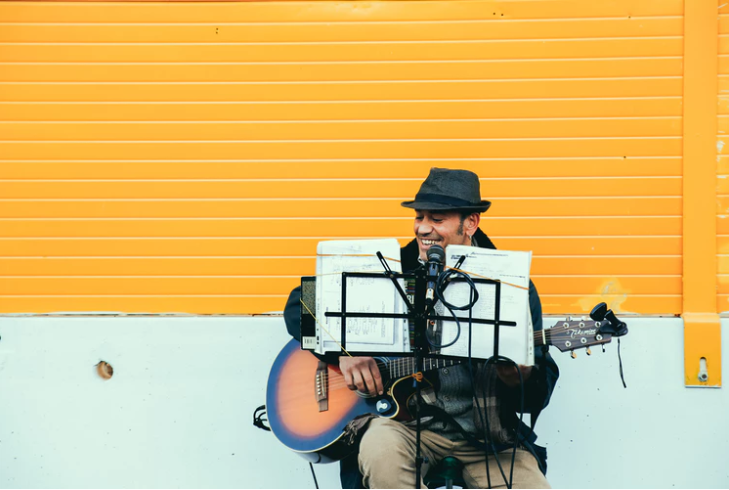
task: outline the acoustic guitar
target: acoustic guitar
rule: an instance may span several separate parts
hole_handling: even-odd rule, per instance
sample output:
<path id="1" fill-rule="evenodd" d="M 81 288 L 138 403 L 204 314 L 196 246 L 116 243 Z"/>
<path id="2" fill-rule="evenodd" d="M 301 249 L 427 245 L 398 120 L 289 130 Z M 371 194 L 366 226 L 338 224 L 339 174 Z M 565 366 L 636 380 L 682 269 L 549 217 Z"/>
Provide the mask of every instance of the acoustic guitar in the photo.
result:
<path id="1" fill-rule="evenodd" d="M 299 341 L 291 340 L 278 355 L 272 367 L 268 380 L 266 402 L 268 420 L 271 430 L 281 443 L 313 463 L 327 463 L 342 459 L 354 449 L 343 440 L 345 426 L 356 417 L 368 413 L 405 422 L 413 417 L 407 410 L 407 401 L 414 393 L 412 374 L 416 372 L 414 357 L 401 358 L 375 357 L 385 388 L 385 395 L 373 397 L 368 393 L 349 390 L 339 368 L 322 362 L 309 352 L 301 349 Z M 600 322 L 567 319 L 548 329 L 534 332 L 534 346 L 553 345 L 562 352 L 585 348 L 610 342 L 613 335 L 599 332 Z M 425 372 L 440 369 L 466 362 L 462 359 L 456 360 L 425 358 L 424 363 Z"/>

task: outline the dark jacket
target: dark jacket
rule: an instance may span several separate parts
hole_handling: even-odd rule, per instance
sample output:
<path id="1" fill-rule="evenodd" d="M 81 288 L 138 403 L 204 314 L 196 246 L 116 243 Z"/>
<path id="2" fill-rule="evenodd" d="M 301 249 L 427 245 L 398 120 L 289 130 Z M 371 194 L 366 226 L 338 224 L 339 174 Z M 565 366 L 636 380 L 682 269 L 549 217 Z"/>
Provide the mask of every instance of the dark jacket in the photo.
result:
<path id="1" fill-rule="evenodd" d="M 557 365 L 545 348 L 535 349 L 535 363 L 530 378 L 524 383 L 524 412 L 531 414 L 534 423 L 541 410 L 547 406 L 559 375 Z M 300 288 L 295 288 L 290 295 L 283 313 L 288 332 L 296 339 L 300 341 Z M 363 488 L 355 454 L 341 461 L 341 474 L 342 488 Z M 521 402 L 521 391 L 519 387 L 511 389 L 502 386 L 499 392 L 503 394 L 502 403 L 512 407 L 513 419 L 501 421 L 512 428 L 520 424 L 516 412 L 520 412 Z M 417 240 L 413 240 L 401 249 L 402 271 L 411 271 L 421 267 Z M 533 452 L 539 461 L 543 472 L 546 473 L 546 450 L 534 444 L 536 437 L 532 430 L 522 423 L 519 428 L 519 432 L 525 439 L 522 444 Z M 543 329 L 541 304 L 535 285 L 530 280 L 529 298 L 534 331 Z M 478 229 L 474 237 L 479 247 L 492 249 L 496 248 L 485 233 Z M 338 364 L 339 353 L 327 353 L 326 356 L 316 356 L 331 364 Z"/>

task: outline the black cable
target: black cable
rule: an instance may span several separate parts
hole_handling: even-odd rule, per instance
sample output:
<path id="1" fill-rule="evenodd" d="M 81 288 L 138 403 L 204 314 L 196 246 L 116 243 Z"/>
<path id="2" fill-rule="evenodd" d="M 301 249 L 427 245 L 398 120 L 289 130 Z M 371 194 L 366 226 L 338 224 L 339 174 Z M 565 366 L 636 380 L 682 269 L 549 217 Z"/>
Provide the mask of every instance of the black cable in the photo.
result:
<path id="1" fill-rule="evenodd" d="M 489 391 L 488 392 L 490 377 L 487 370 L 489 362 L 496 362 L 503 359 L 508 360 L 513 363 L 514 362 L 502 356 L 493 356 L 487 360 L 484 366 L 484 373 L 486 373 L 484 391 L 485 396 L 484 400 L 485 404 Z M 489 443 L 493 453 L 496 462 L 505 484 L 509 490 L 511 486 L 507 479 L 502 466 L 498 457 L 498 452 L 493 441 L 489 439 Z M 488 412 L 486 412 L 485 416 L 487 434 L 490 434 L 490 425 L 488 416 Z M 480 414 L 480 407 L 479 412 Z"/>
<path id="2" fill-rule="evenodd" d="M 474 395 L 474 399 L 476 403 L 477 412 L 481 422 L 481 426 L 484 427 L 484 422 L 477 396 L 473 371 L 472 346 L 472 308 L 475 304 L 478 298 L 478 292 L 473 282 L 469 276 L 459 271 L 445 271 L 439 275 L 436 284 L 435 293 L 438 300 L 446 307 L 453 317 L 457 326 L 457 334 L 455 339 L 451 342 L 447 344 L 437 344 L 429 337 L 426 329 L 426 336 L 431 346 L 438 348 L 447 347 L 454 344 L 460 337 L 461 329 L 460 323 L 454 310 L 469 310 L 469 320 L 468 327 L 469 331 L 468 342 L 468 365 L 472 391 Z M 443 293 L 444 289 L 447 284 L 443 284 L 447 280 L 449 284 L 455 274 L 463 277 L 469 286 L 469 302 L 465 305 L 457 306 L 445 300 Z M 492 488 L 490 476 L 490 470 L 488 460 L 488 446 L 484 443 L 484 451 L 488 488 Z M 488 434 L 485 433 L 484 442 L 488 441 Z"/>
<path id="3" fill-rule="evenodd" d="M 435 294 L 437 298 L 448 310 L 453 317 L 457 327 L 457 331 L 454 340 L 446 344 L 441 344 L 432 338 L 426 328 L 426 339 L 431 347 L 438 349 L 449 347 L 453 345 L 459 340 L 461 333 L 461 326 L 458 318 L 454 310 L 464 311 L 469 310 L 469 312 L 478 300 L 479 295 L 474 283 L 468 275 L 460 271 L 450 270 L 441 272 L 436 281 Z M 448 283 L 453 280 L 453 276 L 460 276 L 465 279 L 469 286 L 471 291 L 469 304 L 461 306 L 457 306 L 445 300 L 443 293 Z"/>
<path id="4" fill-rule="evenodd" d="M 531 425 L 529 433 L 525 436 L 523 436 L 523 441 L 528 441 L 530 437 L 534 434 L 534 429 L 536 421 L 534 414 L 530 412 L 531 418 Z M 528 446 L 524 446 L 529 449 L 530 453 L 532 453 L 539 464 L 540 469 L 541 471 L 542 466 L 537 456 Z M 543 354 L 546 355 L 549 349 L 548 345 L 542 345 L 541 348 Z M 604 348 L 604 344 L 600 346 Z M 538 375 L 539 371 L 535 374 Z M 536 362 L 535 365 L 536 367 Z M 533 369 L 534 371 L 534 366 Z M 522 405 L 523 407 L 523 402 Z M 522 413 L 523 415 L 523 410 Z"/>
<path id="5" fill-rule="evenodd" d="M 437 298 L 450 310 L 458 310 L 463 311 L 470 310 L 475 305 L 479 298 L 479 294 L 470 276 L 461 271 L 449 270 L 441 273 L 437 279 L 435 293 Z M 471 289 L 472 294 L 471 299 L 468 304 L 461 306 L 456 306 L 445 300 L 443 294 L 446 284 L 443 283 L 447 280 L 449 282 L 453 280 L 453 275 L 463 277 Z"/>
<path id="6" fill-rule="evenodd" d="M 453 312 L 449 310 L 453 317 L 457 327 L 457 331 L 454 340 L 449 343 L 445 344 L 439 344 L 429 335 L 427 327 L 425 332 L 427 341 L 431 347 L 438 349 L 449 347 L 455 344 L 459 340 L 461 333 L 461 326 L 459 321 L 457 317 Z"/>
<path id="7" fill-rule="evenodd" d="M 513 485 L 513 474 L 515 461 L 515 457 L 518 445 L 519 439 L 519 430 L 523 423 L 524 405 L 525 396 L 524 387 L 524 382 L 521 370 L 518 365 L 519 364 L 513 363 L 516 368 L 519 375 L 520 387 L 520 414 L 519 423 L 516 428 L 515 433 L 515 439 L 514 446 L 512 452 L 512 457 L 510 475 L 510 489 Z"/>
<path id="8" fill-rule="evenodd" d="M 313 465 L 310 461 L 309 463 L 312 475 L 314 480 L 316 490 L 317 489 L 319 489 L 319 488 L 316 476 L 314 470 Z"/>
<path id="9" fill-rule="evenodd" d="M 619 361 L 619 370 L 621 378 L 622 383 L 625 389 L 626 388 L 627 388 L 624 377 L 622 360 L 620 350 L 620 339 L 619 337 L 617 341 L 618 345 L 618 349 L 617 349 Z"/>
<path id="10" fill-rule="evenodd" d="M 472 329 L 471 314 L 469 310 L 468 362 L 469 372 L 469 376 L 471 384 L 471 387 L 476 405 L 476 409 L 481 423 L 481 427 L 484 428 L 484 452 L 487 482 L 487 488 L 492 488 L 490 474 L 488 447 L 486 444 L 488 440 L 489 435 L 486 431 L 485 427 L 483 414 L 482 414 L 476 390 L 474 374 L 473 375 L 472 356 Z M 486 403 L 486 395 L 484 392 L 484 403 Z M 487 370 L 485 366 L 484 371 Z"/>
<path id="11" fill-rule="evenodd" d="M 485 414 L 485 423 L 476 391 L 475 382 L 472 365 L 472 309 L 478 299 L 478 292 L 475 285 L 469 276 L 459 271 L 452 271 L 447 275 L 450 281 L 450 275 L 453 274 L 462 276 L 468 284 L 470 289 L 470 300 L 467 305 L 459 306 L 454 305 L 446 301 L 443 297 L 442 284 L 447 274 L 441 274 L 438 279 L 436 286 L 436 296 L 451 312 L 455 316 L 452 310 L 468 310 L 469 314 L 468 362 L 471 384 L 477 411 L 481 425 L 484 429 L 484 451 L 488 488 L 492 488 L 490 475 L 489 458 L 488 450 L 490 445 L 496 462 L 505 484 L 511 490 L 511 486 L 507 479 L 498 457 L 498 453 L 492 440 L 490 440 L 490 425 L 488 419 L 488 413 Z M 488 410 L 487 404 L 488 392 L 488 365 L 491 359 L 488 359 L 484 365 L 484 372 L 486 375 L 486 385 L 484 391 L 484 410 Z"/>
<path id="12" fill-rule="evenodd" d="M 482 413 L 475 386 L 475 380 L 473 372 L 472 345 L 472 309 L 479 297 L 478 291 L 470 276 L 460 271 L 449 270 L 441 273 L 436 282 L 435 295 L 452 315 L 457 325 L 457 333 L 455 339 L 447 344 L 439 344 L 430 337 L 426 328 L 426 338 L 430 345 L 436 348 L 443 348 L 448 347 L 456 343 L 460 337 L 461 331 L 460 323 L 454 310 L 464 311 L 468 309 L 469 315 L 468 362 L 470 379 L 476 407 L 481 424 L 484 429 L 484 449 L 488 488 L 492 488 L 488 458 L 488 450 L 490 446 L 502 477 L 508 489 L 512 489 L 516 450 L 519 442 L 519 429 L 523 421 L 525 395 L 523 381 L 523 376 L 519 367 L 514 361 L 503 356 L 495 356 L 487 359 L 483 367 L 485 375 L 484 398 L 484 410 L 488 410 L 487 402 L 489 383 L 488 369 L 490 362 L 505 361 L 516 367 L 520 383 L 520 412 L 519 423 L 515 430 L 515 438 L 511 461 L 509 479 L 507 480 L 494 443 L 490 438 L 490 425 L 488 417 L 488 412 Z M 466 305 L 458 306 L 446 301 L 443 294 L 446 285 L 452 280 L 454 276 L 461 276 L 467 283 L 469 287 L 469 301 Z"/>
<path id="13" fill-rule="evenodd" d="M 534 432 L 535 419 L 531 418 L 531 428 L 529 434 L 526 436 L 520 436 L 519 431 L 523 424 L 523 420 L 525 400 L 525 395 L 524 382 L 520 369 L 517 364 L 517 369 L 519 373 L 521 389 L 520 414 L 519 423 L 515 432 L 518 441 L 522 437 L 521 441 L 528 441 Z M 539 457 L 534 450 L 531 444 L 525 444 L 524 447 L 529 453 L 533 455 L 537 463 L 538 467 L 543 474 L 547 474 Z M 549 346 L 545 345 L 542 348 L 544 354 L 547 354 Z M 530 416 L 534 417 L 534 414 L 530 412 Z M 533 366 L 532 371 L 535 370 Z"/>

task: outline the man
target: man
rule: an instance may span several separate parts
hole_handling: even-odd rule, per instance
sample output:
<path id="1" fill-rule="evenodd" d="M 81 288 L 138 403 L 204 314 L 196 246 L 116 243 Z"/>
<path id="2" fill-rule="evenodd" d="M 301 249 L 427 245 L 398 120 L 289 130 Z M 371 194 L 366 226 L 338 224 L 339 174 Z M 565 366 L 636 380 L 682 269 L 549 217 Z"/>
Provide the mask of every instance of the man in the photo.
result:
<path id="1" fill-rule="evenodd" d="M 556 364 L 545 349 L 535 351 L 535 366 L 520 366 L 521 378 L 515 366 L 474 363 L 475 383 L 465 363 L 427 375 L 435 387 L 425 416 L 421 418 L 421 451 L 431 467 L 450 454 L 464 463 L 463 477 L 470 488 L 505 487 L 510 476 L 513 443 L 519 446 L 514 455 L 513 488 L 550 488 L 546 480 L 546 451 L 533 443 L 537 436 L 519 421 L 515 412 L 519 412 L 524 392 L 524 411 L 531 413 L 533 421 L 548 402 L 559 374 Z M 411 271 L 424 266 L 429 248 L 437 244 L 444 248 L 451 244 L 495 248 L 487 236 L 479 229 L 480 214 L 490 208 L 490 202 L 481 199 L 479 177 L 471 171 L 433 168 L 413 201 L 402 202 L 402 206 L 415 209 L 414 240 L 401 249 L 402 271 Z M 404 424 L 390 419 L 373 419 L 360 441 L 359 454 L 342 462 L 342 482 L 344 488 L 413 488 L 415 480 L 415 423 Z M 337 357 L 330 354 L 321 358 L 331 363 L 338 363 L 349 389 L 381 395 L 385 388 L 374 360 L 369 357 Z M 299 338 L 300 294 L 294 289 L 285 310 L 286 327 L 294 337 Z M 535 286 L 530 283 L 529 297 L 534 330 L 542 329 L 541 305 Z M 485 431 L 498 453 L 498 460 L 493 456 L 491 445 L 483 445 Z"/>

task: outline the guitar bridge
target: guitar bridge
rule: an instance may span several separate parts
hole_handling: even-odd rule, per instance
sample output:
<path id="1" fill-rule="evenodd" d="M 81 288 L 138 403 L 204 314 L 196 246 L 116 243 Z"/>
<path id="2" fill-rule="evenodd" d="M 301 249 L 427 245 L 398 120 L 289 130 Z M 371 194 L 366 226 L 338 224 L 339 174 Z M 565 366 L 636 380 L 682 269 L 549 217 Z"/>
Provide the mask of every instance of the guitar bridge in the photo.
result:
<path id="1" fill-rule="evenodd" d="M 324 361 L 319 361 L 315 378 L 315 394 L 319 409 L 319 412 L 328 411 L 328 374 L 327 365 Z"/>

